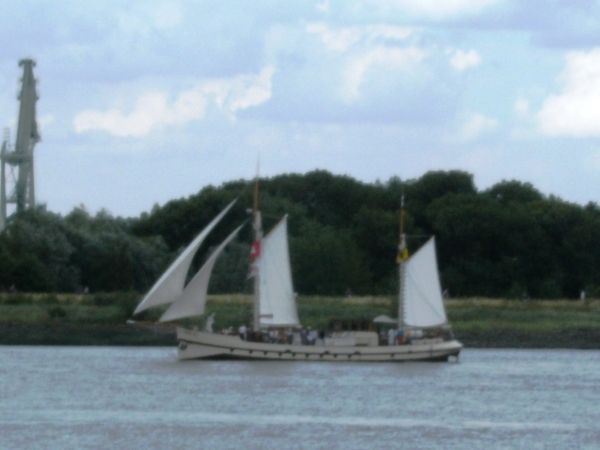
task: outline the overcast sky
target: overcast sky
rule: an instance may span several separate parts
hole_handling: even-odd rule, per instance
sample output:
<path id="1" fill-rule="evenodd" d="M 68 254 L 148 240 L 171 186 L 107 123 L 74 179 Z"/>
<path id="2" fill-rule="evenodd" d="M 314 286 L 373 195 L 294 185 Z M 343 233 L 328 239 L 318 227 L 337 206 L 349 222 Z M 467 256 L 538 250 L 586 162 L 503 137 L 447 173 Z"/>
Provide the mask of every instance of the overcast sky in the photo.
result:
<path id="1" fill-rule="evenodd" d="M 260 1 L 63 0 L 0 2 L 0 126 L 9 127 L 15 140 L 21 58 L 35 58 L 39 92 L 38 119 L 42 141 L 35 147 L 36 197 L 52 211 L 65 214 L 81 203 L 92 213 L 104 208 L 116 215 L 135 216 L 169 200 L 190 195 L 207 185 L 254 176 L 259 155 L 262 176 L 322 169 L 368 182 L 418 178 L 428 170 L 466 170 L 474 175 L 477 187 L 483 190 L 504 179 L 530 182 L 545 194 L 581 204 L 600 201 L 600 2 L 589 0 L 378 0 Z"/>

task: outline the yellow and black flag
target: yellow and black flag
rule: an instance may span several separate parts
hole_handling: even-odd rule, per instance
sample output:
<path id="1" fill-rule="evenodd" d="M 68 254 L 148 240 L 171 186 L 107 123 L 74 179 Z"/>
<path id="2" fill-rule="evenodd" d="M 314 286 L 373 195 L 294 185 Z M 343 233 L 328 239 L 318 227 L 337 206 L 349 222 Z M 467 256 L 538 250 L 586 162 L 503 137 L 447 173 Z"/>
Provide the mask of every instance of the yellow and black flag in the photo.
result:
<path id="1" fill-rule="evenodd" d="M 409 258 L 409 254 L 407 246 L 406 246 L 404 230 L 404 195 L 401 196 L 400 213 L 400 240 L 398 252 L 396 260 L 396 263 L 399 264 L 405 261 Z"/>
<path id="2" fill-rule="evenodd" d="M 396 260 L 396 263 L 399 264 L 405 261 L 409 258 L 409 252 L 407 246 L 406 248 L 405 238 L 404 234 L 402 234 L 400 242 L 398 252 Z"/>
<path id="3" fill-rule="evenodd" d="M 400 250 L 399 251 L 396 260 L 397 263 L 399 264 L 405 261 L 409 258 L 409 253 L 407 248 L 405 248 Z"/>

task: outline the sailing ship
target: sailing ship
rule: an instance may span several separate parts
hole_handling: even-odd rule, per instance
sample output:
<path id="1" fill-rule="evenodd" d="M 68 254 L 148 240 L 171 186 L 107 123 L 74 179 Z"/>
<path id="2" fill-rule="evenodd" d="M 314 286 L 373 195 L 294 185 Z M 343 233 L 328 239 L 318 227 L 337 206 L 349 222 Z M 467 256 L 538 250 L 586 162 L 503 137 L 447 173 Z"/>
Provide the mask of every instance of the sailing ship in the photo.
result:
<path id="1" fill-rule="evenodd" d="M 238 336 L 212 332 L 212 316 L 208 320 L 204 330 L 177 327 L 178 359 L 232 359 L 300 361 L 446 361 L 451 356 L 458 357 L 463 344 L 453 339 L 446 315 L 439 280 L 435 251 L 435 242 L 433 237 L 408 259 L 404 244 L 405 238 L 401 232 L 400 287 L 398 320 L 387 318 L 375 320 L 375 324 L 392 321 L 389 340 L 383 341 L 376 331 L 336 331 L 308 344 L 299 339 L 274 342 L 269 337 L 275 329 L 299 336 L 300 325 L 291 274 L 287 234 L 287 215 L 264 237 L 255 193 L 255 204 L 253 212 L 253 225 L 255 240 L 253 244 L 251 273 L 254 278 L 254 310 L 252 331 L 247 334 L 243 328 Z M 228 243 L 233 240 L 243 225 L 234 230 L 210 256 L 189 283 L 184 286 L 192 259 L 205 238 L 232 207 L 235 199 L 197 236 L 160 278 L 137 307 L 134 315 L 152 306 L 171 304 L 158 321 L 165 322 L 204 314 L 210 276 L 216 260 Z"/>

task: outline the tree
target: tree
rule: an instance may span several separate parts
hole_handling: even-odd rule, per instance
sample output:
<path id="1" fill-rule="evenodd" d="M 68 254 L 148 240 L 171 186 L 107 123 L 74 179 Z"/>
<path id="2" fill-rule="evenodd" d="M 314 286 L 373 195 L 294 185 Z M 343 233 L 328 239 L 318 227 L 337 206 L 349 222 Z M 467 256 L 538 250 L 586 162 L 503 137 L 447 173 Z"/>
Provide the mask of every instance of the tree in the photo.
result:
<path id="1" fill-rule="evenodd" d="M 551 244 L 540 227 L 523 206 L 515 205 L 504 207 L 489 196 L 457 195 L 447 195 L 431 203 L 427 210 L 427 214 L 438 240 L 438 252 L 440 269 L 444 285 L 457 295 L 473 295 L 502 296 L 507 295 L 519 285 L 523 291 L 519 294 L 542 295 L 541 288 L 548 277 L 560 276 L 553 256 Z"/>
<path id="2" fill-rule="evenodd" d="M 415 226 L 425 233 L 431 233 L 431 225 L 429 224 L 426 212 L 427 207 L 435 200 L 450 194 L 477 195 L 477 191 L 474 184 L 472 175 L 461 171 L 433 171 L 425 173 L 421 178 L 406 183 L 406 209 L 414 218 L 415 222 Z"/>
<path id="3" fill-rule="evenodd" d="M 509 181 L 503 181 L 496 184 L 483 193 L 488 195 L 504 205 L 514 202 L 524 204 L 543 200 L 543 195 L 529 183 L 523 183 L 515 180 Z"/>
<path id="4" fill-rule="evenodd" d="M 305 226 L 300 236 L 290 240 L 291 261 L 295 290 L 304 295 L 342 295 L 349 289 L 356 293 L 367 294 L 370 290 L 370 273 L 364 257 L 349 234 L 345 232 L 341 232 L 331 227 L 312 222 Z"/>
<path id="5" fill-rule="evenodd" d="M 383 293 L 388 294 L 397 287 L 396 259 L 399 240 L 399 212 L 376 209 L 364 204 L 353 217 L 351 231 L 353 240 L 364 256 L 365 263 L 372 277 L 373 293 Z"/>

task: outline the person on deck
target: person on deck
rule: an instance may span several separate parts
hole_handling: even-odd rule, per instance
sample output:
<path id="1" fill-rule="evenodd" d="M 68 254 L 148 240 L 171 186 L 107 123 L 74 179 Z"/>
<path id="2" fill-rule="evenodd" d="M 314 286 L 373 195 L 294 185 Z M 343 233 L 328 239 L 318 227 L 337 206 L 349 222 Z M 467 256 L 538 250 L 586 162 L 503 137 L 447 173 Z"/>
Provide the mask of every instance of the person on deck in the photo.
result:
<path id="1" fill-rule="evenodd" d="M 247 340 L 247 329 L 244 323 L 239 327 L 238 331 L 239 331 L 240 338 L 245 341 Z"/>
<path id="2" fill-rule="evenodd" d="M 390 329 L 388 332 L 388 345 L 394 345 L 396 340 L 396 331 L 394 328 L 390 328 Z"/>

